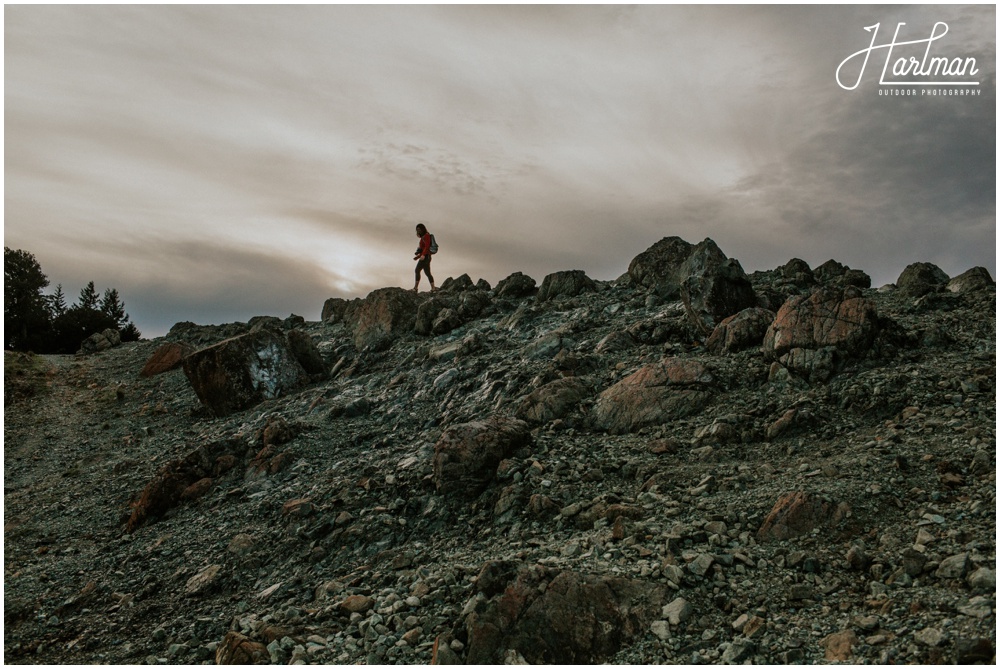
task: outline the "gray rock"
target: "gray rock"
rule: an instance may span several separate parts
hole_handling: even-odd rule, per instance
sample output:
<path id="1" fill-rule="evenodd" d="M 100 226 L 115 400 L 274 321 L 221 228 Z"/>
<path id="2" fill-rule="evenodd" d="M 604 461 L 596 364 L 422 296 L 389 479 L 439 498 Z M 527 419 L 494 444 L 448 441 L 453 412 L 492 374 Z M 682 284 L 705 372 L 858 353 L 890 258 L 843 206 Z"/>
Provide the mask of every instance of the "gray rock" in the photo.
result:
<path id="1" fill-rule="evenodd" d="M 962 553 L 960 554 L 951 556 L 942 560 L 936 571 L 936 577 L 944 579 L 959 579 L 965 576 L 969 567 L 969 553 Z"/>
<path id="2" fill-rule="evenodd" d="M 940 290 L 948 283 L 949 277 L 942 270 L 932 263 L 924 262 L 918 262 L 907 266 L 896 281 L 897 290 L 902 294 L 908 297 L 918 298 L 926 294 Z"/>
<path id="3" fill-rule="evenodd" d="M 663 607 L 662 612 L 663 618 L 667 620 L 672 626 L 677 626 L 689 619 L 693 612 L 693 608 L 689 602 L 684 598 L 678 597 Z"/>
<path id="4" fill-rule="evenodd" d="M 984 567 L 980 567 L 968 576 L 968 584 L 976 591 L 987 592 L 995 591 L 996 587 L 996 571 Z"/>

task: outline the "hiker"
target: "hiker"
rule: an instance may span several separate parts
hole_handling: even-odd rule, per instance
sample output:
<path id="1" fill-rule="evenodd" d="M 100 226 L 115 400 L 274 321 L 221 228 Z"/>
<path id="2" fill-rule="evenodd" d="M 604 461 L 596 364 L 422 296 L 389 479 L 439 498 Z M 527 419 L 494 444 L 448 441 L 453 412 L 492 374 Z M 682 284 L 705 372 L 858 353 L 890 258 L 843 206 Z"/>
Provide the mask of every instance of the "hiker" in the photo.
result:
<path id="1" fill-rule="evenodd" d="M 418 260 L 415 270 L 415 284 L 413 290 L 416 294 L 418 290 L 422 271 L 426 274 L 430 282 L 432 292 L 436 290 L 433 277 L 430 270 L 431 256 L 434 251 L 436 251 L 433 237 L 422 223 L 416 226 L 416 234 L 420 240 L 417 250 L 415 252 L 414 260 Z"/>

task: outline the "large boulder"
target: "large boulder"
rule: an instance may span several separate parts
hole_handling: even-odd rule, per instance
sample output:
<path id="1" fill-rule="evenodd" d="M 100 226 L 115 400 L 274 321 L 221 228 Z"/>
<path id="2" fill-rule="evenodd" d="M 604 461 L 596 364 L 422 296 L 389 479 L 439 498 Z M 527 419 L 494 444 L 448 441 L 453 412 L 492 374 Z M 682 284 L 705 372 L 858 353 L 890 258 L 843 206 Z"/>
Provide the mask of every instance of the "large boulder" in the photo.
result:
<path id="1" fill-rule="evenodd" d="M 713 240 L 707 238 L 697 245 L 693 245 L 677 237 L 666 237 L 630 261 L 628 276 L 637 284 L 651 289 L 664 299 L 683 299 L 689 319 L 706 335 L 710 334 L 715 325 L 727 317 L 759 303 L 750 281 L 737 260 L 727 258 Z"/>
<path id="2" fill-rule="evenodd" d="M 813 276 L 816 281 L 828 287 L 836 287 L 845 288 L 851 286 L 866 289 L 871 287 L 871 278 L 861 270 L 853 269 L 834 260 L 830 259 L 813 270 Z"/>
<path id="3" fill-rule="evenodd" d="M 568 270 L 553 273 L 546 276 L 543 280 L 536 297 L 538 302 L 545 302 L 559 296 L 572 297 L 588 292 L 594 292 L 597 288 L 595 283 L 581 270 Z"/>
<path id="4" fill-rule="evenodd" d="M 908 265 L 900 275 L 896 282 L 897 289 L 902 295 L 915 298 L 920 297 L 926 294 L 942 290 L 949 281 L 948 275 L 934 264 L 927 262 L 919 262 Z"/>
<path id="5" fill-rule="evenodd" d="M 520 272 L 515 272 L 498 283 L 494 290 L 495 294 L 499 297 L 506 298 L 518 298 L 530 296 L 537 293 L 536 283 L 534 279 Z"/>
<path id="6" fill-rule="evenodd" d="M 438 491 L 443 494 L 454 494 L 467 499 L 473 499 L 485 490 L 494 478 L 500 462 L 524 446 L 530 445 L 532 440 L 528 424 L 521 420 L 502 416 L 495 416 L 486 420 L 456 425 L 446 429 L 436 444 L 433 459 L 433 481 Z"/>
<path id="7" fill-rule="evenodd" d="M 279 330 L 263 328 L 188 354 L 183 363 L 184 372 L 202 403 L 217 416 L 224 416 L 252 406 L 263 400 L 275 398 L 310 382 L 310 375 L 297 358 L 287 336 Z M 307 343 L 300 340 L 299 345 L 307 348 Z"/>
<path id="8" fill-rule="evenodd" d="M 519 402 L 514 412 L 517 417 L 529 422 L 544 424 L 563 417 L 570 413 L 591 391 L 590 384 L 577 377 L 566 377 L 548 383 L 536 389 Z"/>
<path id="9" fill-rule="evenodd" d="M 706 348 L 713 353 L 721 353 L 726 354 L 761 345 L 768 328 L 775 318 L 775 313 L 769 310 L 758 307 L 751 307 L 725 319 L 716 326 L 712 334 L 706 342 Z"/>
<path id="10" fill-rule="evenodd" d="M 737 260 L 727 258 L 712 239 L 706 239 L 695 247 L 683 266 L 685 277 L 681 284 L 681 297 L 690 320 L 707 335 L 711 333 L 717 323 L 740 311 L 757 305 L 757 298 L 749 279 Z"/>
<path id="11" fill-rule="evenodd" d="M 628 433 L 648 426 L 657 425 L 696 414 L 706 406 L 713 396 L 714 379 L 708 369 L 699 361 L 670 358 L 661 362 L 645 366 L 600 394 L 594 408 L 594 419 L 596 426 L 614 433 Z"/>
<path id="12" fill-rule="evenodd" d="M 121 336 L 119 331 L 112 328 L 108 328 L 101 332 L 92 334 L 81 342 L 80 354 L 91 354 L 109 349 L 121 345 Z"/>
<path id="13" fill-rule="evenodd" d="M 693 245 L 678 237 L 673 236 L 664 238 L 654 244 L 650 248 L 633 258 L 628 267 L 628 276 L 638 285 L 652 289 L 664 299 L 676 299 L 680 297 L 681 284 L 685 276 L 683 266 L 693 250 Z"/>
<path id="14" fill-rule="evenodd" d="M 468 637 L 467 664 L 501 664 L 512 658 L 534 664 L 589 664 L 608 661 L 628 642 L 647 633 L 652 622 L 658 618 L 671 592 L 665 585 L 613 576 L 599 576 L 532 566 L 521 570 L 512 582 L 495 584 L 483 593 L 499 592 L 466 618 Z"/>
<path id="15" fill-rule="evenodd" d="M 416 311 L 414 322 L 414 332 L 423 336 L 445 334 L 481 315 L 489 306 L 491 301 L 488 293 L 480 290 L 466 289 L 462 291 L 456 290 L 447 295 L 443 288 L 437 294 L 421 303 Z"/>
<path id="16" fill-rule="evenodd" d="M 351 300 L 347 300 L 342 298 L 329 298 L 324 303 L 321 314 L 321 321 L 328 323 L 336 323 L 341 322 L 347 319 L 353 310 L 356 310 L 360 305 L 362 301 L 359 297 Z"/>
<path id="17" fill-rule="evenodd" d="M 989 272 L 985 267 L 978 266 L 972 268 L 948 281 L 946 287 L 948 291 L 955 293 L 963 293 L 981 290 L 995 290 L 996 284 Z"/>
<path id="18" fill-rule="evenodd" d="M 357 308 L 349 313 L 349 324 L 354 328 L 354 342 L 359 350 L 367 347 L 382 348 L 393 339 L 413 329 L 417 311 L 421 298 L 414 292 L 395 287 L 390 287 L 372 291 Z"/>
<path id="19" fill-rule="evenodd" d="M 798 287 L 805 287 L 814 285 L 816 280 L 810 267 L 804 260 L 797 258 L 792 258 L 784 265 L 777 269 L 781 283 L 788 284 Z"/>
<path id="20" fill-rule="evenodd" d="M 778 362 L 790 370 L 813 380 L 827 380 L 842 359 L 862 357 L 871 347 L 877 334 L 878 317 L 873 303 L 861 295 L 857 288 L 842 289 L 820 289 L 809 295 L 793 296 L 786 301 L 767 330 L 762 348 L 766 359 Z"/>

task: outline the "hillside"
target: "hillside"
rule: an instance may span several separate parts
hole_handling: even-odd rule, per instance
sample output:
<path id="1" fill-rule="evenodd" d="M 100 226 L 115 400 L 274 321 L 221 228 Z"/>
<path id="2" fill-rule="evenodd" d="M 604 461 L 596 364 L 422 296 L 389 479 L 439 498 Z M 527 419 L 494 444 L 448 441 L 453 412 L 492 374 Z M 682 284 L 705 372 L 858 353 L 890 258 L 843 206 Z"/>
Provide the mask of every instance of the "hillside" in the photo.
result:
<path id="1" fill-rule="evenodd" d="M 863 272 L 831 262 L 814 269 L 799 261 L 748 276 L 708 240 L 696 246 L 669 237 L 638 256 L 616 282 L 593 281 L 581 272 L 555 272 L 540 283 L 517 273 L 494 287 L 459 276 L 432 294 L 385 288 L 357 301 L 329 300 L 320 322 L 265 317 L 216 327 L 179 323 L 163 338 L 125 344 L 88 355 L 31 357 L 5 352 L 4 487 L 4 657 L 7 664 L 171 663 L 686 663 L 992 663 L 995 657 L 996 435 L 996 286 L 983 269 L 951 279 L 926 262 L 911 266 L 894 286 L 873 290 Z"/>

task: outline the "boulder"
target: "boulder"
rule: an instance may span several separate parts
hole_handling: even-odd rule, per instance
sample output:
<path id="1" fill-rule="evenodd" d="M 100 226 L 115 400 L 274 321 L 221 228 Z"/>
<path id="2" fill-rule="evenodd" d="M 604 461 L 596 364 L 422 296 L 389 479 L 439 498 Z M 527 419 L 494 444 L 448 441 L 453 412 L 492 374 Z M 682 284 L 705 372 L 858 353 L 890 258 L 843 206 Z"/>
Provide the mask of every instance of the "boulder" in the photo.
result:
<path id="1" fill-rule="evenodd" d="M 837 505 L 814 494 L 801 491 L 797 491 L 781 495 L 759 529 L 756 536 L 758 541 L 783 540 L 809 533 L 814 529 L 835 524 L 845 517 L 847 510 L 846 505 Z"/>
<path id="2" fill-rule="evenodd" d="M 553 273 L 548 275 L 544 278 L 536 296 L 537 302 L 545 302 L 559 296 L 572 297 L 588 292 L 594 292 L 597 288 L 596 284 L 581 270 L 568 270 Z"/>
<path id="3" fill-rule="evenodd" d="M 848 629 L 828 635 L 819 641 L 819 645 L 825 649 L 824 656 L 825 660 L 837 662 L 846 662 L 850 661 L 853 655 L 853 648 L 858 642 L 857 636 L 853 630 Z"/>
<path id="4" fill-rule="evenodd" d="M 529 663 L 546 664 L 587 664 L 608 661 L 628 642 L 646 633 L 652 621 L 656 619 L 670 590 L 664 585 L 618 577 L 596 576 L 570 571 L 557 571 L 535 566 L 525 568 L 498 595 L 470 614 L 466 620 L 468 636 L 467 664 L 502 664 L 506 657 L 520 657 Z"/>
<path id="5" fill-rule="evenodd" d="M 80 354 L 91 354 L 109 349 L 121 345 L 121 338 L 119 330 L 108 328 L 101 332 L 92 334 L 81 342 Z"/>
<path id="6" fill-rule="evenodd" d="M 842 289 L 820 289 L 809 295 L 792 296 L 782 305 L 764 336 L 763 349 L 766 360 L 776 360 L 790 370 L 813 380 L 826 380 L 834 371 L 839 358 L 861 358 L 871 347 L 876 337 L 878 317 L 872 302 L 862 296 L 857 288 Z"/>
<path id="7" fill-rule="evenodd" d="M 321 320 L 326 323 L 336 323 L 344 321 L 350 312 L 358 308 L 362 300 L 358 298 L 347 300 L 340 298 L 329 298 L 324 303 L 321 314 Z"/>
<path id="8" fill-rule="evenodd" d="M 807 287 L 815 284 L 816 280 L 810 267 L 805 261 L 797 258 L 793 258 L 782 266 L 777 268 L 777 272 L 781 278 L 782 283 L 789 284 L 798 287 Z"/>
<path id="9" fill-rule="evenodd" d="M 268 328 L 263 328 L 191 353 L 184 359 L 183 366 L 186 375 L 201 402 L 217 416 L 224 416 L 252 406 L 265 399 L 271 399 L 309 383 L 309 375 L 295 355 L 287 337 L 281 332 Z"/>
<path id="10" fill-rule="evenodd" d="M 660 424 L 696 414 L 706 406 L 714 394 L 712 375 L 704 365 L 696 360 L 670 358 L 661 362 L 645 366 L 600 394 L 594 408 L 594 419 L 597 426 L 613 433 L 625 433 L 635 431 L 643 427 Z"/>
<path id="11" fill-rule="evenodd" d="M 918 262 L 907 266 L 896 281 L 897 290 L 904 296 L 917 298 L 929 293 L 940 291 L 949 282 L 949 277 L 937 266 L 928 262 Z"/>
<path id="12" fill-rule="evenodd" d="M 183 457 L 172 460 L 163 465 L 130 505 L 131 509 L 125 530 L 130 533 L 152 520 L 159 518 L 183 501 L 195 499 L 211 487 L 213 477 L 220 475 L 230 468 L 225 466 L 225 461 L 231 459 L 235 462 L 243 457 L 247 449 L 247 444 L 241 440 L 232 439 L 207 443 L 196 448 Z"/>
<path id="13" fill-rule="evenodd" d="M 591 393 L 590 384 L 576 377 L 568 377 L 553 381 L 538 388 L 521 400 L 515 410 L 515 416 L 528 422 L 544 424 L 565 416 L 575 408 L 579 402 Z"/>
<path id="14" fill-rule="evenodd" d="M 851 286 L 866 289 L 871 287 L 871 279 L 865 272 L 851 268 L 831 259 L 817 267 L 813 271 L 813 276 L 816 281 L 828 287 L 834 287 L 845 288 Z"/>
<path id="15" fill-rule="evenodd" d="M 981 290 L 995 290 L 996 284 L 989 272 L 985 267 L 978 266 L 972 268 L 948 281 L 946 285 L 947 290 L 954 293 L 963 293 Z"/>
<path id="16" fill-rule="evenodd" d="M 175 342 L 170 342 L 160 346 L 147 361 L 140 373 L 140 377 L 148 377 L 167 372 L 181 367 L 185 357 L 194 351 L 193 347 L 185 343 Z"/>
<path id="17" fill-rule="evenodd" d="M 674 236 L 664 238 L 654 244 L 650 248 L 633 258 L 628 267 L 628 275 L 635 284 L 652 289 L 663 299 L 676 299 L 680 297 L 680 287 L 685 276 L 683 266 L 693 250 L 693 245 L 678 237 Z"/>
<path id="18" fill-rule="evenodd" d="M 234 631 L 229 631 L 217 648 L 215 659 L 217 665 L 237 665 L 270 664 L 270 656 L 265 645 L 259 642 L 253 641 L 241 633 Z"/>
<path id="19" fill-rule="evenodd" d="M 478 290 L 464 290 L 454 289 L 450 295 L 442 289 L 437 294 L 421 303 L 416 311 L 413 331 L 422 336 L 445 334 L 479 316 L 491 304 L 488 293 Z"/>
<path id="20" fill-rule="evenodd" d="M 757 298 L 749 279 L 737 260 L 727 258 L 712 239 L 706 239 L 695 247 L 682 267 L 683 276 L 680 292 L 689 319 L 706 335 L 711 333 L 716 324 L 740 311 L 757 305 Z"/>
<path id="21" fill-rule="evenodd" d="M 634 283 L 649 288 L 663 299 L 683 299 L 689 319 L 707 336 L 718 322 L 746 308 L 757 306 L 758 300 L 749 279 L 737 260 L 727 258 L 713 240 L 707 238 L 695 246 L 677 237 L 666 237 L 632 259 L 627 273 Z"/>
<path id="22" fill-rule="evenodd" d="M 447 310 L 454 310 L 458 305 L 458 300 L 453 296 L 447 296 L 438 294 L 421 303 L 416 311 L 414 325 L 414 332 L 423 336 L 431 335 L 433 332 L 434 324 L 441 312 Z"/>
<path id="23" fill-rule="evenodd" d="M 758 307 L 751 307 L 724 319 L 715 328 L 706 343 L 706 348 L 710 351 L 717 354 L 727 354 L 761 345 L 768 328 L 774 320 L 776 314 L 769 310 Z"/>
<path id="24" fill-rule="evenodd" d="M 443 494 L 454 494 L 467 499 L 474 499 L 491 483 L 495 476 L 499 463 L 522 447 L 532 443 L 528 424 L 521 420 L 508 417 L 496 416 L 487 420 L 455 425 L 445 430 L 435 446 L 433 460 L 433 481 L 438 491 Z"/>
<path id="25" fill-rule="evenodd" d="M 345 315 L 350 319 L 348 323 L 354 329 L 354 342 L 359 350 L 369 346 L 376 349 L 382 349 L 395 338 L 413 329 L 417 311 L 421 298 L 414 292 L 394 287 L 373 290 L 356 309 Z"/>
<path id="26" fill-rule="evenodd" d="M 506 298 L 518 298 L 530 296 L 537 293 L 536 283 L 534 279 L 520 272 L 515 272 L 499 282 L 494 290 L 495 294 L 499 297 Z"/>
<path id="27" fill-rule="evenodd" d="M 464 274 L 456 278 L 447 277 L 438 289 L 442 292 L 461 292 L 475 287 L 471 279 L 468 274 Z"/>

